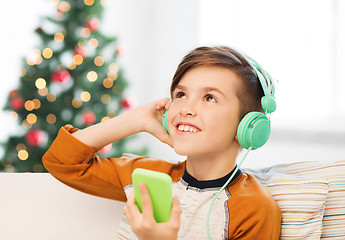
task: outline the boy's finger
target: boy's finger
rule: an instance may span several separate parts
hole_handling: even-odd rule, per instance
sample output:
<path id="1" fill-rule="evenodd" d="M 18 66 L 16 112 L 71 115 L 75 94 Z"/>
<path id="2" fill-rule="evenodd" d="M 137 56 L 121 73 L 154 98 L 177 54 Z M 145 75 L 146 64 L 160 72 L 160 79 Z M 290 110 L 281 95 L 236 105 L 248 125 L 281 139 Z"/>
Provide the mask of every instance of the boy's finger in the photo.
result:
<path id="1" fill-rule="evenodd" d="M 162 99 L 161 99 L 157 101 L 156 100 L 155 106 L 157 110 L 160 110 L 164 108 L 166 104 L 169 100 L 169 98 L 164 98 Z"/>
<path id="2" fill-rule="evenodd" d="M 173 223 L 178 229 L 180 225 L 180 217 L 182 212 L 179 201 L 177 197 L 174 197 L 173 199 L 173 203 L 171 212 L 171 216 L 169 220 L 169 222 Z"/>
<path id="3" fill-rule="evenodd" d="M 144 183 L 140 183 L 138 184 L 141 196 L 142 204 L 142 213 L 144 218 L 149 221 L 152 220 L 154 220 L 153 215 L 153 209 L 151 199 L 146 186 Z"/>
<path id="4" fill-rule="evenodd" d="M 124 212 L 129 222 L 134 221 L 137 219 L 137 215 L 140 214 L 139 210 L 135 202 L 134 193 L 135 192 L 132 192 L 129 197 L 124 209 Z"/>
<path id="5" fill-rule="evenodd" d="M 172 103 L 172 101 L 170 98 L 168 102 L 166 102 L 165 107 L 166 110 L 169 110 Z"/>

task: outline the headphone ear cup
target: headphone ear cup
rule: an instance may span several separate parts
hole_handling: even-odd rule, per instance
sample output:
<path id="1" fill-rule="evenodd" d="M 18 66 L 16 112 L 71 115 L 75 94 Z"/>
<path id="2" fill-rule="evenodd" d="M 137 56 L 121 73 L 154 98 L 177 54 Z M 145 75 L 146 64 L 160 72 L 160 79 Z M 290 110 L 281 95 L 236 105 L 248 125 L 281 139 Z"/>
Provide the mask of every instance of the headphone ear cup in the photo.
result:
<path id="1" fill-rule="evenodd" d="M 167 119 L 168 111 L 166 110 L 162 118 L 162 124 L 167 133 L 169 134 L 168 127 Z"/>
<path id="2" fill-rule="evenodd" d="M 237 136 L 239 144 L 247 150 L 250 146 L 254 150 L 264 145 L 267 141 L 270 135 L 271 129 L 271 125 L 269 120 L 266 115 L 260 112 L 249 112 L 241 121 L 238 127 L 237 132 Z"/>

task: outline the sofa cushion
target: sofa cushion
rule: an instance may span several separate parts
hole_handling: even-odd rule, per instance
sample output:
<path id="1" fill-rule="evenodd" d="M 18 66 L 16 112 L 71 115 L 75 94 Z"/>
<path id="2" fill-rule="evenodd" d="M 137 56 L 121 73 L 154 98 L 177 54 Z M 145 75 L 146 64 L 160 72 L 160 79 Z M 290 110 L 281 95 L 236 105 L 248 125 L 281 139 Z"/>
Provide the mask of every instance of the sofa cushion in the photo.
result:
<path id="1" fill-rule="evenodd" d="M 328 162 L 302 162 L 273 166 L 273 167 L 261 170 L 264 172 L 283 173 L 292 176 L 315 178 L 324 178 L 328 179 L 329 185 L 329 192 L 326 200 L 325 211 L 323 219 L 323 227 L 321 239 L 345 239 L 345 160 L 340 161 Z"/>
<path id="2" fill-rule="evenodd" d="M 304 239 L 320 239 L 322 232 L 322 221 L 325 209 L 325 204 L 329 188 L 328 180 L 324 178 L 310 178 L 293 175 L 289 175 L 268 169 L 254 170 L 245 169 L 244 171 L 252 174 L 264 185 L 271 191 L 273 197 L 276 201 L 281 210 L 282 214 L 281 239 L 289 240 Z"/>

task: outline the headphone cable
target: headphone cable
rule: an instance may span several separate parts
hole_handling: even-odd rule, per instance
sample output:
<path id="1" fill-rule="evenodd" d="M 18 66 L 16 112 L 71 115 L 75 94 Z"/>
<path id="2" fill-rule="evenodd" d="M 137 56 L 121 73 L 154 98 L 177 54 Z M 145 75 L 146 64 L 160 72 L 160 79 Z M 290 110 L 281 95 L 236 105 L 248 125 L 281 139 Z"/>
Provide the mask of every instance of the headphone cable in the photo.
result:
<path id="1" fill-rule="evenodd" d="M 221 188 L 217 193 L 214 198 L 213 198 L 208 211 L 206 223 L 206 229 L 208 237 L 209 240 L 211 240 L 211 236 L 209 228 L 209 223 L 211 211 L 215 201 L 216 200 L 218 196 L 230 182 L 237 172 L 241 166 L 243 162 L 249 153 L 252 149 L 252 147 L 249 147 L 247 151 L 239 163 L 236 167 L 234 171 L 227 181 Z"/>

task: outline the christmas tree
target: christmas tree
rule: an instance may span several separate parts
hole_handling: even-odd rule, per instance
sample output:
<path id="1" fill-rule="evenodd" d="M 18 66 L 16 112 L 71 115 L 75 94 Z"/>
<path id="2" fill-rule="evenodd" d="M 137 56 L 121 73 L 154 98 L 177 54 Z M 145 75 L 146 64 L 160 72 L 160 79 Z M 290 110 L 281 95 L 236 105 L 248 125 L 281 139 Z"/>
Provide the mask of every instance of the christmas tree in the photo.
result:
<path id="1" fill-rule="evenodd" d="M 75 127 L 82 128 L 100 121 L 105 121 L 132 107 L 133 103 L 131 99 L 124 96 L 124 92 L 128 84 L 123 75 L 123 71 L 117 63 L 117 57 L 120 53 L 116 38 L 104 35 L 100 30 L 101 18 L 104 6 L 101 0 L 54 0 L 57 10 L 53 17 L 49 16 L 43 18 L 41 24 L 35 31 L 39 36 L 42 45 L 34 50 L 34 54 L 24 59 L 18 88 L 10 92 L 4 110 L 8 111 L 18 122 L 18 132 L 10 136 L 3 145 L 4 155 L 0 162 L 0 171 L 33 172 L 45 172 L 41 159 L 43 155 L 52 143 L 61 127 L 67 124 L 71 124 Z M 103 148 L 99 153 L 104 156 L 121 156 L 127 149 L 128 137 Z M 146 148 L 133 150 L 140 154 L 145 154 Z"/>

